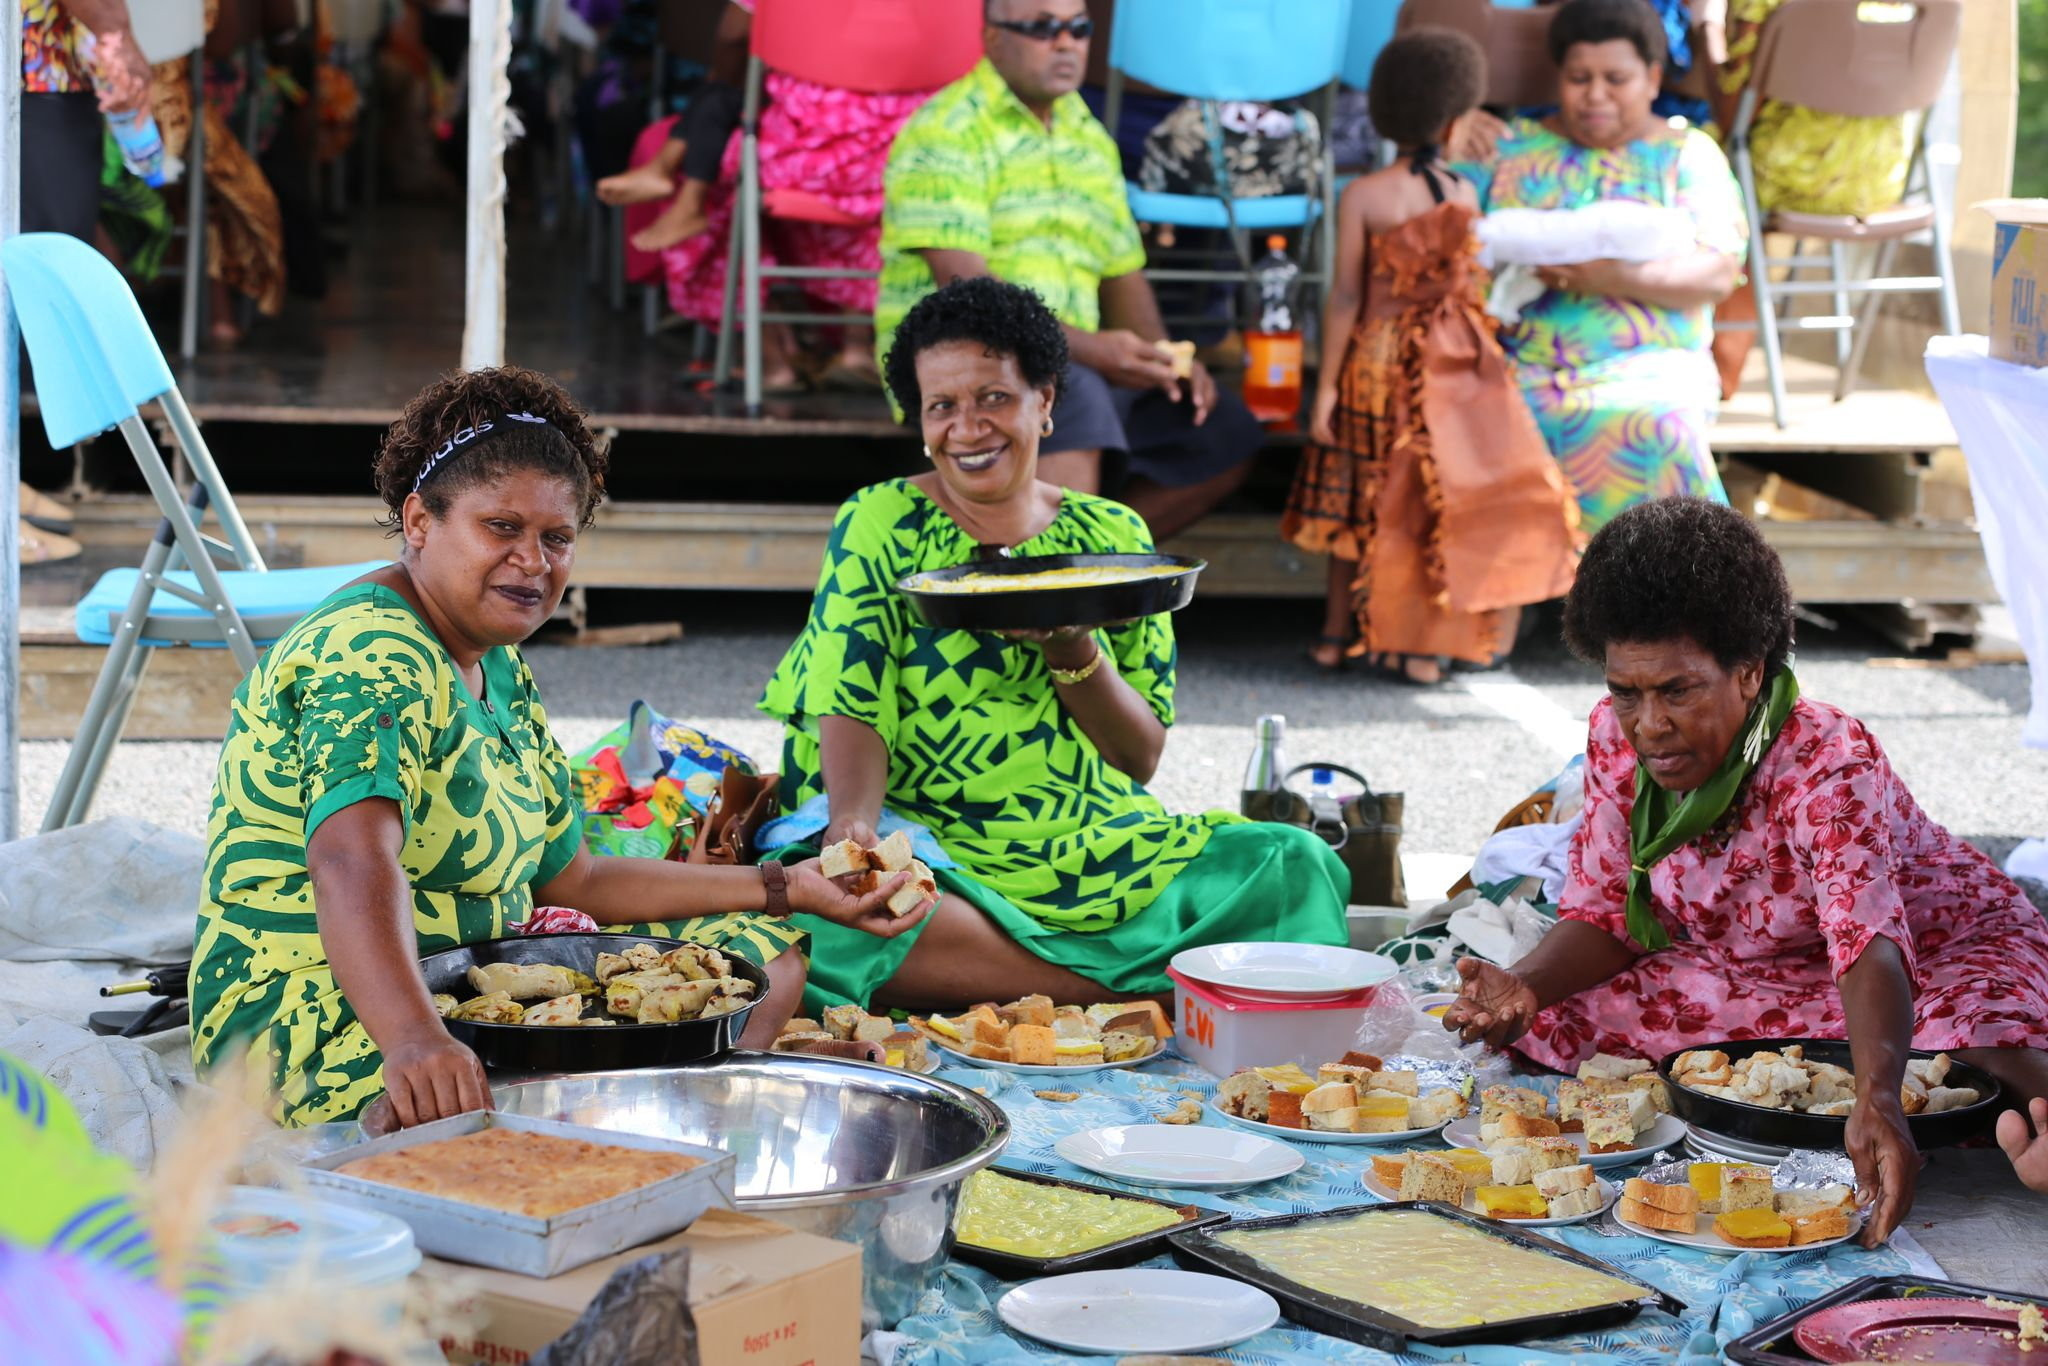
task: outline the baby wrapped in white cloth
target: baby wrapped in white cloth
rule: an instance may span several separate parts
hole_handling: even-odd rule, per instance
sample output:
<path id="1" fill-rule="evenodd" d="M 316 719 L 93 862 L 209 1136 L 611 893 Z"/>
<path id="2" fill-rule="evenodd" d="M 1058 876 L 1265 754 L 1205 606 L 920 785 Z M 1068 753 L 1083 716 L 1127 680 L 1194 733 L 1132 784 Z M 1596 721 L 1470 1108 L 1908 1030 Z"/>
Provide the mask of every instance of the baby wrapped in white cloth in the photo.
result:
<path id="1" fill-rule="evenodd" d="M 1684 254 L 1697 244 L 1697 228 L 1689 211 L 1616 199 L 1569 210 L 1501 209 L 1485 215 L 1474 228 L 1481 244 L 1480 263 L 1495 273 L 1487 311 L 1506 324 L 1518 320 L 1521 309 L 1541 295 L 1545 289 L 1534 268 L 1607 259 L 1644 262 Z"/>

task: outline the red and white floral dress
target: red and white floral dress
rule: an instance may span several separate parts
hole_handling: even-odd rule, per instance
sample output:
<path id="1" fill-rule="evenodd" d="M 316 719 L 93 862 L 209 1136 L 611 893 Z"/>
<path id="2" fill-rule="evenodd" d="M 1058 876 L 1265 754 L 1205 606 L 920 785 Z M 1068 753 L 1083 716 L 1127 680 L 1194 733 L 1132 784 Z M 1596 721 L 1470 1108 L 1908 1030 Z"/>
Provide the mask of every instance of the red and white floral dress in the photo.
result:
<path id="1" fill-rule="evenodd" d="M 1654 908 L 1674 940 L 1607 981 L 1541 1013 L 1517 1048 L 1535 1061 L 1567 1071 L 1596 1051 L 1655 1059 L 1701 1042 L 1758 1037 L 1847 1037 L 1837 981 L 1875 936 L 1898 944 L 1914 984 L 1916 1048 L 2048 1047 L 2048 922 L 1989 858 L 1926 817 L 1865 725 L 1832 706 L 1801 699 L 1721 825 L 1652 866 L 1650 879 Z M 1587 753 L 1585 819 L 1570 851 L 1560 915 L 1592 924 L 1628 943 L 1624 911 L 1637 761 L 1606 699 L 1592 712 Z"/>

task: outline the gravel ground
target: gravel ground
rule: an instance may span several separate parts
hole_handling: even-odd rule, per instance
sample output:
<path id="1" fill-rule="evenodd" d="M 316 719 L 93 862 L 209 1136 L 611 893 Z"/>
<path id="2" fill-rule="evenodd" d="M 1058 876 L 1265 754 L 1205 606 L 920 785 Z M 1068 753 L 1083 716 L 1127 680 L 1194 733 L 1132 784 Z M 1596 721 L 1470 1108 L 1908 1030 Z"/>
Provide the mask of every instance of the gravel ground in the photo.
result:
<path id="1" fill-rule="evenodd" d="M 1600 692 L 1597 676 L 1565 653 L 1548 618 L 1507 670 L 1458 676 L 1440 689 L 1417 689 L 1355 673 L 1319 677 L 1302 655 L 1316 615 L 1310 603 L 1200 603 L 1179 618 L 1182 647 L 1178 721 L 1153 789 L 1177 810 L 1234 805 L 1257 714 L 1277 711 L 1288 719 L 1287 750 L 1293 760 L 1330 759 L 1359 769 L 1379 788 L 1407 793 L 1405 848 L 1411 858 L 1411 895 L 1424 896 L 1455 878 L 1502 812 L 1555 772 L 1583 735 L 1583 719 Z M 1866 720 L 1929 813 L 2001 859 L 2020 838 L 2048 833 L 2048 757 L 2019 747 L 2029 676 L 2020 664 L 1954 668 L 1908 659 L 1869 634 L 1803 625 L 1798 665 L 1804 690 Z M 616 724 L 636 697 L 685 717 L 772 765 L 778 730 L 752 709 L 761 687 L 802 618 L 805 600 L 788 594 L 724 597 L 691 596 L 671 605 L 687 624 L 681 643 L 651 648 L 530 647 L 528 652 L 563 743 L 573 751 Z M 216 746 L 203 743 L 130 741 L 116 750 L 95 811 L 134 813 L 166 826 L 203 833 Z M 34 829 L 68 747 L 59 741 L 23 744 L 23 826 Z"/>

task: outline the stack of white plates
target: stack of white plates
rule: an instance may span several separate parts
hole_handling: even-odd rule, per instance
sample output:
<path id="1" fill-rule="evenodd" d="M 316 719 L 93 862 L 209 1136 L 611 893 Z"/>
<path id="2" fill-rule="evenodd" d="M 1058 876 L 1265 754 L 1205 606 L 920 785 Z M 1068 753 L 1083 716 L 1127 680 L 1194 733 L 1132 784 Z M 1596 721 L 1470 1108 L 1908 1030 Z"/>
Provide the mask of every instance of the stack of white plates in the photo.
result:
<path id="1" fill-rule="evenodd" d="M 1171 967 L 1184 978 L 1218 987 L 1241 999 L 1281 1004 L 1301 1004 L 1338 1000 L 1386 981 L 1398 974 L 1398 965 L 1384 956 L 1341 947 L 1295 943 L 1249 942 L 1212 945 L 1182 951 L 1171 960 Z"/>
<path id="2" fill-rule="evenodd" d="M 1719 1134 L 1688 1124 L 1686 1128 L 1685 1147 L 1690 1155 L 1706 1161 L 1734 1161 L 1774 1167 L 1788 1157 L 1792 1149 Z"/>

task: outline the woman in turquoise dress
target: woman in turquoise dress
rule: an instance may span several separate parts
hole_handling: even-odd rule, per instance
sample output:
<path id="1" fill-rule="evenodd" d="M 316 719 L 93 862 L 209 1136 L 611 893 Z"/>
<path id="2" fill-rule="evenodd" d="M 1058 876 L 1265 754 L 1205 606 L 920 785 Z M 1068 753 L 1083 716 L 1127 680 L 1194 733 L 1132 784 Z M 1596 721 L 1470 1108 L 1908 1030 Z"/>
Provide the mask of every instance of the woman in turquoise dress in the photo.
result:
<path id="1" fill-rule="evenodd" d="M 1152 550 L 1145 524 L 1124 505 L 1038 481 L 1036 455 L 1061 383 L 1067 352 L 1058 324 L 1034 293 L 987 277 L 959 281 L 919 302 L 902 324 L 885 368 L 894 397 L 919 422 L 933 470 L 865 488 L 838 510 L 809 621 L 770 682 L 761 707 L 785 723 L 783 802 L 802 819 L 783 828 L 794 838 L 871 842 L 878 830 L 904 820 L 925 832 L 943 896 L 922 925 L 887 942 L 801 915 L 794 922 L 813 936 L 808 1003 L 940 1009 L 1037 993 L 1077 1005 L 1167 991 L 1166 962 L 1185 946 L 1246 939 L 1345 944 L 1349 873 L 1319 837 L 1290 826 L 1246 823 L 1228 812 L 1172 815 L 1147 790 L 1174 718 L 1175 643 L 1168 616 L 1018 637 L 925 627 L 893 585 L 910 573 L 962 564 L 987 545 L 1022 555 Z"/>
<path id="2" fill-rule="evenodd" d="M 1697 246 L 1683 255 L 1649 262 L 1602 260 L 1541 270 L 1548 289 L 1500 334 L 1528 404 L 1580 502 L 1583 528 L 1590 534 L 1628 506 L 1671 495 L 1726 500 L 1706 439 L 1720 387 L 1710 353 L 1712 307 L 1734 289 L 1747 235 L 1736 186 L 1723 153 L 1705 131 L 1670 123 L 1651 112 L 1662 78 L 1664 35 L 1656 14 L 1640 0 L 1573 0 L 1560 7 L 1549 31 L 1549 48 L 1560 69 L 1558 113 L 1541 120 L 1519 119 L 1509 125 L 1488 162 L 1470 168 L 1485 208 L 1576 209 L 1612 199 L 1684 210 L 1694 220 Z"/>

